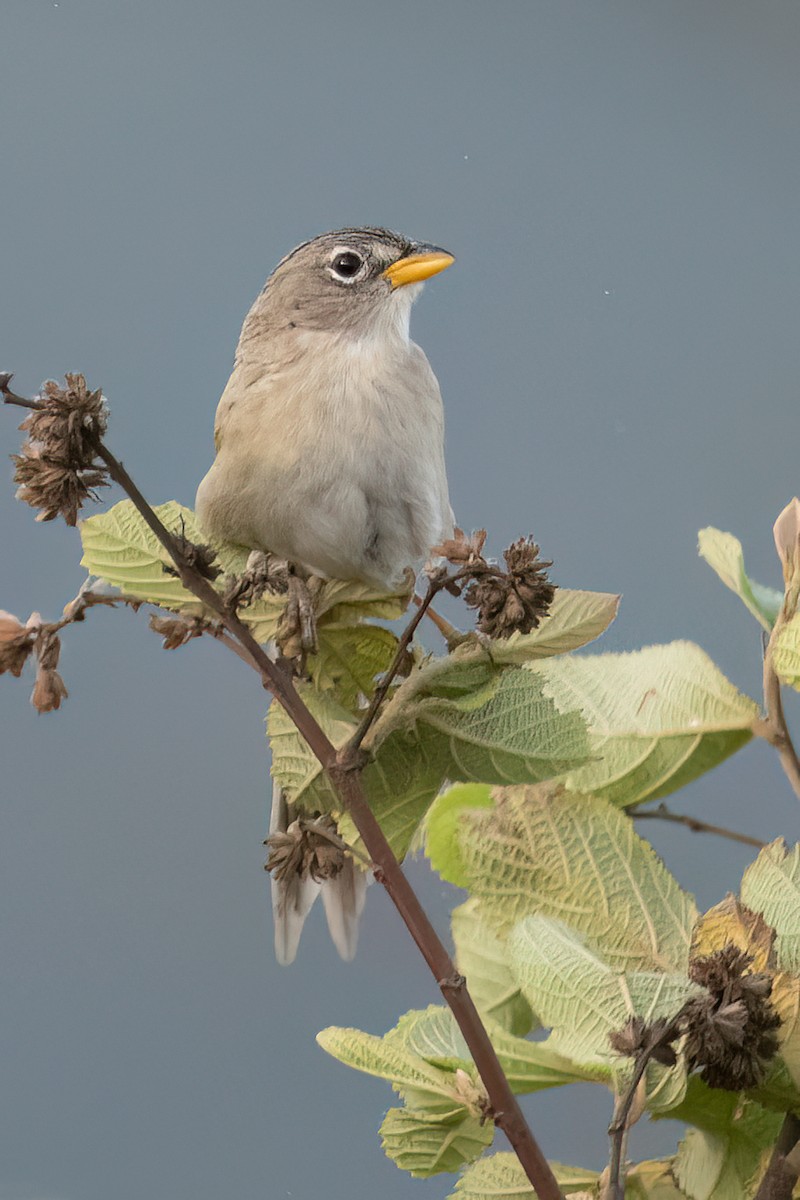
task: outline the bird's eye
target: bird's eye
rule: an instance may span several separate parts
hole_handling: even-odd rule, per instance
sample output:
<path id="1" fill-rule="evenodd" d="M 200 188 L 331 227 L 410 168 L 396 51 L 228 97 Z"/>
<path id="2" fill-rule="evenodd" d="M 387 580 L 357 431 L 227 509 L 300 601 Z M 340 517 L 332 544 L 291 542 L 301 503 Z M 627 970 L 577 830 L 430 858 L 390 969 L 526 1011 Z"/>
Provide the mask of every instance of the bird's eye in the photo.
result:
<path id="1" fill-rule="evenodd" d="M 333 272 L 340 278 L 346 280 L 352 279 L 358 272 L 363 264 L 362 258 L 356 253 L 352 251 L 344 251 L 336 255 L 331 264 Z"/>

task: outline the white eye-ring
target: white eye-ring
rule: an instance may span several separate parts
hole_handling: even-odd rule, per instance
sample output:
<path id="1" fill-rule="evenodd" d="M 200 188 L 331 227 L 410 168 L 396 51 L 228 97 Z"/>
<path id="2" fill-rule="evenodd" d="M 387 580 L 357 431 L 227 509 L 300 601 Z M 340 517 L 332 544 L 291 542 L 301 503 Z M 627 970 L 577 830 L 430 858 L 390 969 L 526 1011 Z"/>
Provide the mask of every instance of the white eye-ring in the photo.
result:
<path id="1" fill-rule="evenodd" d="M 335 252 L 330 264 L 330 270 L 334 277 L 343 282 L 352 282 L 359 274 L 364 266 L 364 260 L 361 255 L 351 249 L 342 249 Z"/>

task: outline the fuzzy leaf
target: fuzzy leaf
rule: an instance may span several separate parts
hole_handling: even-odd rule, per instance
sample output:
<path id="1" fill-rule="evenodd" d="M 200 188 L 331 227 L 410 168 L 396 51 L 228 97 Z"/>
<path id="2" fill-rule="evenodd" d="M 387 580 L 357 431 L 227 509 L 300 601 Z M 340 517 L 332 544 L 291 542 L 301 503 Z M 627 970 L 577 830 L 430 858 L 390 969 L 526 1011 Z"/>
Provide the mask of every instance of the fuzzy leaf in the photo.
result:
<path id="1" fill-rule="evenodd" d="M 534 659 L 563 654 L 585 645 L 599 637 L 617 616 L 620 599 L 619 595 L 558 588 L 548 615 L 537 628 L 527 634 L 515 633 L 508 638 L 491 642 L 491 654 L 494 662 L 506 664 L 521 664 Z"/>
<path id="2" fill-rule="evenodd" d="M 781 838 L 765 847 L 744 873 L 741 889 L 741 900 L 750 908 L 763 914 L 766 921 L 777 933 L 776 949 L 778 966 L 800 976 L 800 845 L 796 844 L 791 851 Z"/>
<path id="3" fill-rule="evenodd" d="M 590 762 L 566 773 L 568 787 L 604 797 L 623 807 L 669 794 L 723 760 L 750 739 L 759 711 L 756 703 L 736 690 L 702 650 L 690 642 L 675 642 L 630 653 L 589 656 L 570 655 L 535 663 L 524 669 L 541 678 L 545 692 L 563 712 L 581 711 L 589 728 Z"/>
<path id="4" fill-rule="evenodd" d="M 375 686 L 376 677 L 388 669 L 396 653 L 398 640 L 392 632 L 382 627 L 362 622 L 357 624 L 334 622 L 325 622 L 318 627 L 318 653 L 309 658 L 308 669 L 315 686 L 320 690 L 334 691 L 337 700 L 347 709 L 355 709 L 359 695 L 371 696 Z"/>
<path id="5" fill-rule="evenodd" d="M 450 1112 L 464 1109 L 463 1100 L 458 1094 L 454 1073 L 434 1066 L 404 1046 L 402 1039 L 377 1037 L 352 1028 L 329 1027 L 318 1034 L 316 1040 L 325 1051 L 349 1067 L 387 1080 L 402 1097 L 412 1094 L 415 1106 Z"/>
<path id="6" fill-rule="evenodd" d="M 456 1116 L 439 1118 L 421 1109 L 393 1108 L 388 1110 L 380 1129 L 383 1148 L 388 1157 L 400 1168 L 419 1178 L 427 1178 L 442 1172 L 456 1173 L 466 1163 L 472 1163 L 493 1142 L 494 1128 L 491 1121 L 483 1121 L 464 1110 Z"/>
<path id="7" fill-rule="evenodd" d="M 469 880 L 462 861 L 458 834 L 460 817 L 466 810 L 491 808 L 493 804 L 491 785 L 474 783 L 454 784 L 435 799 L 426 816 L 425 823 L 425 852 L 432 866 L 444 880 L 462 888 L 469 887 Z"/>
<path id="8" fill-rule="evenodd" d="M 129 596 L 173 610 L 200 614 L 203 608 L 195 597 L 184 588 L 178 579 L 165 573 L 163 567 L 172 562 L 131 502 L 125 499 L 109 510 L 79 522 L 84 554 L 81 561 L 91 575 L 100 577 Z M 409 584 L 388 595 L 375 588 L 354 581 L 319 581 L 315 593 L 315 608 L 319 625 L 327 614 L 336 623 L 352 622 L 366 617 L 395 618 L 406 609 L 410 596 Z M 268 594 L 238 613 L 260 643 L 273 639 L 286 602 L 285 596 Z M 192 510 L 171 500 L 154 510 L 166 527 L 194 542 L 209 543 Z M 212 541 L 223 574 L 239 574 L 244 571 L 249 554 L 248 548 Z"/>
<path id="9" fill-rule="evenodd" d="M 495 789 L 495 808 L 464 813 L 459 830 L 459 842 L 471 893 L 481 902 L 481 916 L 503 935 L 523 917 L 537 913 L 562 920 L 589 942 L 612 969 L 685 971 L 696 909 L 692 898 L 682 890 L 650 846 L 636 834 L 630 819 L 607 802 L 544 786 Z"/>
<path id="10" fill-rule="evenodd" d="M 691 1130 L 680 1144 L 673 1168 L 678 1185 L 691 1200 L 740 1200 L 753 1195 L 765 1163 L 765 1155 L 773 1146 L 782 1122 L 782 1114 L 770 1112 L 736 1094 L 705 1087 L 700 1080 L 693 1077 L 683 1104 L 670 1113 L 670 1117 L 689 1121 L 698 1127 Z"/>
<path id="11" fill-rule="evenodd" d="M 482 1158 L 461 1175 L 449 1200 L 533 1200 L 534 1194 L 532 1187 L 516 1155 L 509 1152 L 501 1152 Z M 600 1176 L 596 1172 L 551 1162 L 550 1165 L 565 1195 L 594 1188 L 597 1184 Z"/>
<path id="12" fill-rule="evenodd" d="M 451 917 L 451 927 L 455 950 L 455 959 L 458 970 L 468 978 L 470 993 L 482 1016 L 494 1019 L 510 1033 L 523 1036 L 533 1029 L 536 1021 L 510 969 L 506 944 L 483 916 L 478 901 L 472 898 L 453 910 Z"/>
<path id="13" fill-rule="evenodd" d="M 560 922 L 541 916 L 527 917 L 514 927 L 509 937 L 510 960 L 525 997 L 547 1026 L 553 1029 L 552 1047 L 582 1066 L 620 1064 L 609 1042 L 609 1034 L 622 1028 L 632 1016 L 638 1016 L 649 1022 L 659 1017 L 672 1018 L 688 997 L 699 992 L 684 975 L 637 971 L 623 973 L 613 969 L 588 947 L 581 937 Z"/>
<path id="14" fill-rule="evenodd" d="M 741 542 L 735 536 L 712 527 L 707 527 L 698 533 L 698 548 L 700 556 L 709 564 L 726 586 L 736 594 L 765 630 L 771 631 L 783 601 L 783 593 L 750 580 L 745 571 Z"/>
<path id="15" fill-rule="evenodd" d="M 780 631 L 775 642 L 772 657 L 772 663 L 775 671 L 782 681 L 796 690 L 800 690 L 800 613 L 796 613 Z"/>

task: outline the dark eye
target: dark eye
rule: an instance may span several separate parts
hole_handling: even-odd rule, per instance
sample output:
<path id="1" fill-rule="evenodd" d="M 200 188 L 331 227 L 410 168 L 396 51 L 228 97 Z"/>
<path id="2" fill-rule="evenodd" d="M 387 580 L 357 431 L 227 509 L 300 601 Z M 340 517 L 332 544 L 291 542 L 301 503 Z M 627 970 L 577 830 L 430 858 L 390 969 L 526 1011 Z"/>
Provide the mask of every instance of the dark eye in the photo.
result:
<path id="1" fill-rule="evenodd" d="M 358 272 L 363 264 L 363 260 L 357 253 L 350 251 L 346 251 L 336 255 L 331 264 L 334 273 L 343 279 L 352 279 Z"/>

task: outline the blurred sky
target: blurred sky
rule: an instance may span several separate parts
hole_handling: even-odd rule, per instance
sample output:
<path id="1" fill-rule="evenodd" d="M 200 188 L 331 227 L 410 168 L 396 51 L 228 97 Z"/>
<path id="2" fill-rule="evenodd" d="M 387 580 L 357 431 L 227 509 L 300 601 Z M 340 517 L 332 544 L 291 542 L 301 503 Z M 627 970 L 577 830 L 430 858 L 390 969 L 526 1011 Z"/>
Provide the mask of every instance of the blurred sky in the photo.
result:
<path id="1" fill-rule="evenodd" d="M 689 637 L 703 645 L 740 687 L 759 694 L 759 630 L 696 556 L 696 530 L 711 523 L 739 534 L 756 578 L 779 583 L 770 526 L 798 479 L 800 87 L 800 10 L 794 0 L 495 0 L 257 0 L 4 0 L 0 14 L 2 214 L 0 362 L 24 392 L 67 370 L 82 370 L 112 401 L 111 441 L 151 500 L 189 502 L 211 459 L 213 411 L 229 370 L 242 317 L 276 260 L 301 239 L 344 224 L 384 224 L 453 249 L 458 265 L 428 286 L 412 325 L 445 393 L 450 491 L 462 526 L 488 526 L 493 551 L 532 530 L 563 584 L 625 594 L 607 649 Z M 437 993 L 383 894 L 372 888 L 357 961 L 341 965 L 316 915 L 292 969 L 275 966 L 263 860 L 269 786 L 261 688 L 234 658 L 212 643 L 165 654 L 141 615 L 100 611 L 67 633 L 61 664 L 71 696 L 60 713 L 38 718 L 28 703 L 29 681 L 1 680 L 4 778 L 0 846 L 1 1055 L 0 1200 L 246 1200 L 445 1197 L 452 1180 L 411 1181 L 382 1156 L 376 1131 L 392 1092 L 328 1059 L 313 1042 L 320 1027 L 344 1023 L 383 1033 L 403 1011 L 437 1001 Z M 82 581 L 78 535 L 17 505 L 4 467 L 1 608 L 56 617 Z M 767 837 L 797 834 L 797 804 L 768 748 L 753 745 L 674 800 L 675 807 Z M 548 1155 L 602 1168 L 609 1096 L 587 1088 L 540 1095 L 527 1106 Z M 707 906 L 736 887 L 750 850 L 649 822 L 645 829 L 683 883 Z M 410 870 L 443 933 L 453 896 L 419 864 Z M 632 1154 L 671 1150 L 676 1128 L 634 1133 Z M 15 412 L 4 414 L 0 439 L 5 455 L 17 447 Z"/>

